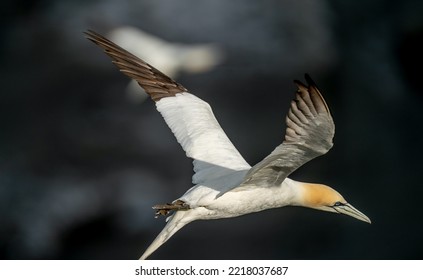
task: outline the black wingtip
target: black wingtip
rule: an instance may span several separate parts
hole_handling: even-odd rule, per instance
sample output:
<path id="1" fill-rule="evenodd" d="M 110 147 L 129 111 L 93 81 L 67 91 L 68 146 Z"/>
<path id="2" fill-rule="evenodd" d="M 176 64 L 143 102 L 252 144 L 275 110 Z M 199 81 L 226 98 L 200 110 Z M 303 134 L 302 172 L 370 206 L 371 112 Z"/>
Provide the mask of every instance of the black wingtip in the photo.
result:
<path id="1" fill-rule="evenodd" d="M 96 37 L 100 36 L 99 35 L 99 34 L 92 30 L 88 29 L 89 30 L 83 31 L 83 33 L 85 36 L 85 38 L 93 42 L 95 42 Z"/>
<path id="2" fill-rule="evenodd" d="M 88 30 L 83 31 L 83 33 L 89 35 L 90 34 L 94 34 L 98 35 L 100 34 L 95 31 L 91 29 L 86 29 Z"/>
<path id="3" fill-rule="evenodd" d="M 98 41 L 104 40 L 108 41 L 109 40 L 100 34 L 90 29 L 86 29 L 88 30 L 82 32 L 85 36 L 85 38 L 95 43 Z"/>
<path id="4" fill-rule="evenodd" d="M 304 83 L 298 80 L 293 80 L 293 81 L 299 88 L 301 86 L 307 88 L 307 86 L 303 84 Z"/>
<path id="5" fill-rule="evenodd" d="M 309 86 L 313 86 L 317 87 L 317 85 L 313 80 L 308 73 L 305 73 L 305 79 L 308 85 Z"/>
<path id="6" fill-rule="evenodd" d="M 88 29 L 87 30 L 82 32 L 86 37 L 89 36 L 93 35 L 91 34 L 95 34 L 97 33 L 92 30 Z"/>
<path id="7" fill-rule="evenodd" d="M 306 88 L 311 87 L 317 87 L 316 83 L 313 80 L 308 73 L 305 73 L 304 76 L 307 83 L 307 85 L 306 85 L 302 82 L 298 80 L 295 80 L 293 81 L 296 85 L 306 87 Z"/>

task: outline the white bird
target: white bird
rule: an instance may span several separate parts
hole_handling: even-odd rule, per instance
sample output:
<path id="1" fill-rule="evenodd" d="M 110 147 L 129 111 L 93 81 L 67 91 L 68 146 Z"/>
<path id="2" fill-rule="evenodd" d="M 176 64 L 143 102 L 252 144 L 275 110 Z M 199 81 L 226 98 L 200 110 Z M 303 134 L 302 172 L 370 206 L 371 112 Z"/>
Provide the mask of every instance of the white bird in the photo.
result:
<path id="1" fill-rule="evenodd" d="M 184 87 L 148 64 L 97 33 L 88 30 L 87 38 L 103 48 L 106 54 L 112 57 L 114 63 L 123 73 L 136 80 L 156 103 L 157 108 L 172 131 L 188 157 L 192 158 L 195 172 L 192 179 L 194 186 L 179 198 L 171 203 L 153 206 L 157 215 L 166 215 L 171 211 L 172 215 L 167 218 L 167 224 L 139 259 L 146 259 L 180 229 L 192 221 L 235 217 L 272 208 L 287 206 L 302 206 L 330 212 L 345 214 L 366 222 L 371 223 L 370 219 L 351 205 L 337 191 L 326 185 L 300 182 L 286 177 L 299 167 L 316 157 L 325 154 L 333 146 L 334 124 L 328 107 L 316 85 L 306 73 L 305 77 L 308 86 L 299 81 L 294 81 L 298 88 L 286 118 L 286 131 L 284 141 L 278 146 L 263 160 L 252 167 L 243 158 L 223 131 L 216 119 L 209 104 L 192 94 Z"/>
<path id="2" fill-rule="evenodd" d="M 216 44 L 192 44 L 172 43 L 134 27 L 128 26 L 123 26 L 112 29 L 107 36 L 114 42 L 142 59 L 148 58 L 149 62 L 156 67 L 169 76 L 173 78 L 177 77 L 181 72 L 192 73 L 200 73 L 209 71 L 221 62 L 223 58 L 223 52 Z M 149 96 L 138 85 L 133 79 L 128 86 L 126 91 L 133 101 L 141 101 Z"/>

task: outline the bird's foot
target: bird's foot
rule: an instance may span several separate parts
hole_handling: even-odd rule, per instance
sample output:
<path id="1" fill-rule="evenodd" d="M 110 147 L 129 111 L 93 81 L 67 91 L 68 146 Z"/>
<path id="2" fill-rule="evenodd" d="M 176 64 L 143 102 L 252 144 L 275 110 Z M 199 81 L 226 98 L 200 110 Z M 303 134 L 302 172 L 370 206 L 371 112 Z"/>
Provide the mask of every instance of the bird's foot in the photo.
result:
<path id="1" fill-rule="evenodd" d="M 182 200 L 178 200 L 172 203 L 161 204 L 153 206 L 152 208 L 156 210 L 155 217 L 156 218 L 160 216 L 166 216 L 171 211 L 186 210 L 190 209 L 189 205 L 183 201 Z"/>

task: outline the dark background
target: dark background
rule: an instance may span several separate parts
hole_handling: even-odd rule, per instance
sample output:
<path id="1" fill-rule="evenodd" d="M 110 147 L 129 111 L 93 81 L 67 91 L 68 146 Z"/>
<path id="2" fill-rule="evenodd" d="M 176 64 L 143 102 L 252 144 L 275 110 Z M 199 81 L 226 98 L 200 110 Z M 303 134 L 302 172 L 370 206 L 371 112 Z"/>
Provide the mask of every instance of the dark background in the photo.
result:
<path id="1" fill-rule="evenodd" d="M 177 79 L 188 89 L 211 104 L 218 119 L 232 141 L 250 164 L 256 164 L 283 140 L 284 119 L 295 89 L 292 79 L 303 79 L 303 73 L 308 72 L 319 85 L 332 111 L 336 125 L 335 146 L 327 155 L 311 162 L 292 175 L 294 179 L 328 184 L 343 194 L 346 199 L 372 219 L 373 224 L 369 225 L 349 217 L 295 207 L 270 210 L 233 219 L 195 222 L 182 229 L 151 257 L 160 259 L 423 259 L 421 198 L 422 194 L 422 69 L 423 1 L 356 0 L 220 1 L 125 0 L 121 1 L 15 0 L 1 2 L 0 33 L 0 259 L 133 259 L 138 257 L 164 226 L 164 219 L 154 219 L 152 204 L 171 201 L 191 187 L 192 166 L 150 100 L 140 104 L 129 101 L 123 93 L 128 81 L 96 46 L 84 38 L 82 31 L 92 29 L 104 34 L 121 25 L 135 26 L 171 42 L 219 44 L 225 54 L 224 62 L 210 72 L 194 75 L 183 74 Z"/>

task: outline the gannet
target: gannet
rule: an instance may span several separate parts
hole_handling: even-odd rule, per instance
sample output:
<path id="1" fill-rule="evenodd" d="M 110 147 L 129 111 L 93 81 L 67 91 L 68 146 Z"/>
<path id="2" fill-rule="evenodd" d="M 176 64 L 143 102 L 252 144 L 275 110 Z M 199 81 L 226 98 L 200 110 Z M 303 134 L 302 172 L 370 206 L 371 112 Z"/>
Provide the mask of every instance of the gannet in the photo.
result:
<path id="1" fill-rule="evenodd" d="M 139 259 L 146 259 L 180 229 L 191 222 L 198 220 L 229 218 L 273 208 L 288 206 L 299 206 L 348 215 L 364 222 L 371 223 L 370 219 L 346 201 L 342 195 L 331 187 L 321 184 L 300 182 L 287 177 L 296 169 L 316 157 L 327 153 L 332 146 L 335 127 L 329 108 L 314 81 L 306 73 L 305 78 L 307 85 L 295 79 L 297 90 L 286 118 L 286 128 L 284 141 L 261 161 L 252 167 L 246 162 L 224 132 L 215 117 L 209 104 L 191 93 L 184 87 L 144 61 L 100 35 L 92 31 L 86 31 L 87 38 L 102 48 L 111 57 L 113 62 L 123 73 L 137 81 L 151 97 L 162 116 L 189 158 L 193 159 L 194 173 L 192 180 L 193 186 L 184 194 L 171 203 L 155 205 L 156 216 L 171 214 L 166 220 L 166 225 Z"/>
<path id="2" fill-rule="evenodd" d="M 216 44 L 186 44 L 169 42 L 135 27 L 129 26 L 121 26 L 111 30 L 108 34 L 109 39 L 142 59 L 147 58 L 151 64 L 173 78 L 177 77 L 181 72 L 192 73 L 200 73 L 208 71 L 220 64 L 223 58 L 223 52 Z M 144 101 L 148 96 L 135 80 L 131 80 L 126 91 L 129 97 L 134 101 Z"/>

